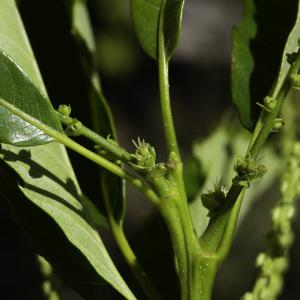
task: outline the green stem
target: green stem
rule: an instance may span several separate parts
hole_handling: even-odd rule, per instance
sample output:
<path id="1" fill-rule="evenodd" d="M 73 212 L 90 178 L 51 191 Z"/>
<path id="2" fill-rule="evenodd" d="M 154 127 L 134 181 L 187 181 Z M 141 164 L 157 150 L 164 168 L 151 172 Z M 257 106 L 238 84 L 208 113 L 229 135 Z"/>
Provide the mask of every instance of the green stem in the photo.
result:
<path id="1" fill-rule="evenodd" d="M 289 71 L 281 88 L 276 92 L 279 89 L 275 88 L 271 98 L 276 99 L 276 108 L 267 113 L 263 111 L 261 113 L 258 121 L 254 130 L 253 136 L 251 144 L 252 146 L 248 148 L 247 154 L 251 156 L 254 160 L 258 155 L 261 149 L 265 143 L 268 137 L 272 130 L 275 120 L 279 113 L 283 103 L 291 88 L 290 79 L 291 75 L 298 73 L 300 66 L 300 50 L 299 50 L 295 59 L 295 61 L 292 65 Z"/>
<path id="2" fill-rule="evenodd" d="M 122 161 L 127 162 L 131 160 L 132 159 L 131 154 L 121 147 L 114 141 L 110 141 L 109 139 L 103 137 L 90 129 L 83 125 L 76 131 L 76 135 L 80 135 L 83 136 L 92 141 L 97 145 L 101 146 L 104 150 L 106 150 Z M 69 126 L 73 124 L 74 120 L 74 119 L 68 116 L 63 116 L 62 114 L 58 113 L 57 113 L 62 124 L 66 125 L 64 126 Z"/>
<path id="3" fill-rule="evenodd" d="M 182 217 L 181 210 L 178 204 L 178 198 L 174 197 L 174 198 L 165 199 L 161 199 L 159 208 L 169 230 L 175 256 L 178 267 L 178 274 L 180 283 L 182 300 L 186 300 L 190 299 L 190 294 L 189 271 L 190 273 L 189 264 L 189 259 L 191 259 L 193 255 L 188 251 L 186 241 L 186 236 L 190 234 L 188 229 L 182 222 Z"/>
<path id="4" fill-rule="evenodd" d="M 165 47 L 164 30 L 164 8 L 167 1 L 163 0 L 161 5 L 159 22 L 158 45 L 158 65 L 159 81 L 160 97 L 163 125 L 167 145 L 168 153 L 175 152 L 179 157 L 179 151 L 173 119 L 170 101 L 169 85 L 168 64 L 168 59 L 166 55 Z"/>
<path id="5" fill-rule="evenodd" d="M 102 180 L 102 188 L 104 196 L 104 203 L 106 208 L 109 224 L 115 239 L 120 250 L 123 256 L 143 290 L 148 299 L 153 300 L 160 300 L 162 299 L 159 293 L 150 280 L 147 275 L 144 271 L 135 255 L 135 254 L 129 244 L 124 232 L 123 228 L 121 224 L 117 223 L 113 215 L 113 213 L 107 192 L 107 187 Z"/>
<path id="6" fill-rule="evenodd" d="M 139 190 L 157 207 L 159 200 L 157 196 L 151 188 L 147 185 L 140 179 L 128 173 L 121 168 L 115 164 L 100 156 L 77 143 L 68 137 L 64 134 L 59 132 L 44 124 L 40 121 L 17 108 L 3 99 L 0 99 L 0 105 L 9 110 L 12 114 L 16 115 L 28 123 L 37 128 L 57 141 L 62 144 L 85 157 L 90 160 L 114 174 L 128 181 L 132 185 Z"/>
<path id="7" fill-rule="evenodd" d="M 199 298 L 194 291 L 194 259 L 199 250 L 199 246 L 192 222 L 188 206 L 185 188 L 182 173 L 182 165 L 173 119 L 170 100 L 168 67 L 169 61 L 165 48 L 164 25 L 164 12 L 166 1 L 162 0 L 161 4 L 158 35 L 158 67 L 160 94 L 160 99 L 164 132 L 169 156 L 169 162 L 171 166 L 169 169 L 170 174 L 169 179 L 174 188 L 175 196 L 167 199 L 162 199 L 159 207 L 169 229 L 173 246 L 175 256 L 178 264 L 178 268 L 182 300 L 198 300 Z"/>
<path id="8" fill-rule="evenodd" d="M 217 253 L 217 259 L 219 263 L 223 262 L 226 258 L 229 252 L 232 243 L 234 238 L 235 230 L 237 224 L 238 218 L 239 213 L 246 189 L 244 187 L 239 194 L 230 212 L 227 223 L 224 230 L 223 236 L 219 245 L 218 244 Z"/>
<path id="9" fill-rule="evenodd" d="M 200 247 L 205 250 L 216 253 L 218 262 L 222 262 L 227 256 L 231 247 L 235 231 L 240 208 L 245 192 L 245 188 L 234 185 L 232 185 L 227 195 L 226 204 L 222 210 L 215 217 L 211 219 L 209 225 L 200 239 Z M 290 79 L 292 75 L 298 73 L 300 65 L 300 49 L 297 54 L 295 62 L 292 64 L 283 84 L 280 88 L 276 88 L 273 90 L 278 92 L 273 92 L 272 97 L 276 102 L 275 107 L 269 111 L 262 111 L 254 129 L 250 143 L 246 154 L 246 158 L 256 159 L 272 130 L 283 103 L 291 88 Z"/>
<path id="10" fill-rule="evenodd" d="M 214 282 L 218 267 L 218 263 L 215 256 L 206 256 L 202 254 L 195 257 L 193 268 L 193 294 L 191 299 L 198 300 L 210 300 L 212 296 L 212 293 Z"/>
<path id="11" fill-rule="evenodd" d="M 169 163 L 169 178 L 172 188 L 170 193 L 165 195 L 160 198 L 160 202 L 158 207 L 164 219 L 169 230 L 174 252 L 178 266 L 178 272 L 180 283 L 182 300 L 198 299 L 192 297 L 193 293 L 193 274 L 194 258 L 199 252 L 199 247 L 196 235 L 194 230 L 189 211 L 184 189 L 177 183 L 182 181 L 182 163 L 178 161 L 176 153 L 171 153 Z"/>

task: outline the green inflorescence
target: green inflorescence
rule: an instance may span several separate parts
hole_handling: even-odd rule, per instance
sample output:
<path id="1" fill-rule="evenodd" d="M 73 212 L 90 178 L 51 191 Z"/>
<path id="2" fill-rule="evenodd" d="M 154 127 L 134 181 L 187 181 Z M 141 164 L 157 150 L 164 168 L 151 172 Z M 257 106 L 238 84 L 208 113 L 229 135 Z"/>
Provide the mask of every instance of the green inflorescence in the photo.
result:
<path id="1" fill-rule="evenodd" d="M 82 134 L 81 131 L 82 127 L 83 129 L 83 125 L 78 119 L 74 118 L 71 124 L 66 128 L 65 133 L 68 136 L 74 136 L 72 137 L 80 136 Z"/>
<path id="2" fill-rule="evenodd" d="M 263 104 L 258 102 L 257 101 L 257 105 L 264 109 L 265 111 L 270 112 L 275 109 L 277 104 L 277 100 L 275 98 L 268 96 L 266 96 L 263 101 Z"/>
<path id="3" fill-rule="evenodd" d="M 169 197 L 172 192 L 171 184 L 167 177 L 169 169 L 169 165 L 164 163 L 156 163 L 156 155 L 154 147 L 144 141 L 138 138 L 137 143 L 133 142 L 136 148 L 135 154 L 132 154 L 132 161 L 128 163 L 131 167 L 143 175 L 149 184 L 157 194 L 161 198 Z"/>
<path id="4" fill-rule="evenodd" d="M 69 105 L 61 104 L 63 105 L 59 105 L 58 110 L 57 110 L 59 114 L 63 115 L 61 116 L 69 117 L 71 113 L 71 106 Z"/>
<path id="5" fill-rule="evenodd" d="M 256 179 L 261 178 L 266 172 L 267 171 L 265 166 L 263 165 L 258 165 L 256 160 L 249 158 L 239 158 L 236 163 L 234 167 L 234 169 L 237 175 L 236 176 L 233 180 L 233 184 L 245 187 L 249 187 L 251 182 Z"/>
<path id="6" fill-rule="evenodd" d="M 140 140 L 140 138 L 138 138 L 137 144 L 134 140 L 133 142 L 136 148 L 136 150 L 134 154 L 132 154 L 132 159 L 131 166 L 138 171 L 139 171 L 144 174 L 150 173 L 148 172 L 155 167 L 156 163 L 156 156 L 155 149 L 150 144 L 145 142 L 144 140 Z"/>
<path id="7" fill-rule="evenodd" d="M 286 164 L 286 169 L 282 176 L 281 187 L 281 198 L 279 202 L 272 211 L 272 227 L 271 232 L 267 235 L 268 241 L 266 252 L 259 254 L 256 261 L 256 265 L 259 269 L 260 273 L 254 285 L 252 292 L 248 292 L 243 296 L 242 300 L 276 300 L 282 291 L 284 280 L 283 276 L 288 268 L 289 262 L 288 253 L 293 241 L 292 221 L 295 214 L 295 202 L 300 193 L 299 183 L 300 177 L 300 142 L 294 143 L 292 152 Z"/>

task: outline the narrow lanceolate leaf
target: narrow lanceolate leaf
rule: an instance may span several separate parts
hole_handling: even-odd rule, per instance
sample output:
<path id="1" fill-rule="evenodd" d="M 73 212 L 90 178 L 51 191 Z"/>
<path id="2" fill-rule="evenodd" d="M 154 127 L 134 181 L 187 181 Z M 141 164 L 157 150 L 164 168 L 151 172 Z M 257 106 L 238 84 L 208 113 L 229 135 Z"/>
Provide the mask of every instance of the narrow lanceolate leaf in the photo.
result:
<path id="1" fill-rule="evenodd" d="M 300 34 L 300 1 L 298 1 L 298 6 L 296 20 L 293 28 L 289 35 L 283 52 L 281 64 L 276 84 L 275 85 L 273 92 L 273 96 L 275 96 L 276 97 L 285 80 L 289 70 L 290 66 L 290 60 L 293 53 L 297 52 L 298 48 L 299 48 Z"/>
<path id="2" fill-rule="evenodd" d="M 94 57 L 96 49 L 90 20 L 85 1 L 79 0 L 67 0 L 71 22 L 71 31 L 78 44 L 80 58 L 86 75 L 86 84 L 88 91 L 91 110 L 91 116 L 94 130 L 102 136 L 110 136 L 115 140 L 117 140 L 116 131 L 112 114 L 108 104 L 103 94 L 100 81 L 94 61 L 95 61 Z M 102 169 L 100 169 L 100 180 L 104 181 L 107 188 L 109 200 L 115 219 L 118 223 L 122 224 L 125 212 L 125 208 L 124 181 Z M 104 203 L 104 200 L 101 199 L 97 201 Z"/>
<path id="3" fill-rule="evenodd" d="M 30 114 L 55 129 L 61 130 L 60 124 L 48 99 L 44 88 L 38 88 L 38 84 L 41 83 L 41 77 L 31 51 L 24 51 L 23 49 L 30 48 L 28 41 L 23 32 L 19 30 L 20 19 L 16 12 L 14 1 L 5 0 L 0 2 L 0 15 L 1 13 L 0 25 L 0 97 L 13 104 L 20 109 Z M 12 115 L 6 110 L 0 109 L 0 142 L 20 146 L 32 146 L 46 143 L 52 140 L 52 139 L 30 125 L 25 123 L 20 119 Z M 9 20 L 15 20 L 13 23 Z"/>
<path id="4" fill-rule="evenodd" d="M 6 195 L 13 214 L 31 242 L 36 251 L 47 259 L 63 279 L 84 296 L 88 298 L 106 281 L 127 299 L 135 299 L 115 267 L 104 246 L 85 207 L 85 199 L 82 194 L 65 149 L 62 145 L 53 142 L 32 147 L 16 147 L 12 145 L 2 144 L 0 152 L 1 166 L 8 175 L 0 179 L 0 188 Z M 1 0 L 0 5 L 0 68 L 4 73 L 0 74 L 1 96 L 8 103 L 19 111 L 23 111 L 56 130 L 60 130 L 60 126 L 52 118 L 52 108 L 49 101 L 22 23 L 19 16 L 14 0 Z M 22 135 L 27 134 L 32 128 L 12 114 L 9 122 L 23 125 L 22 130 Z M 43 136 L 34 130 L 34 138 Z M 10 111 L 2 108 L 2 114 L 6 115 Z M 10 85 L 10 92 L 5 90 L 5 84 Z M 0 125 L 4 120 L 2 115 Z"/>
<path id="5" fill-rule="evenodd" d="M 170 58 L 174 52 L 177 46 L 181 29 L 182 15 L 184 3 L 184 0 L 131 0 L 131 10 L 135 31 L 138 39 L 142 47 L 147 54 L 154 59 L 157 59 L 158 53 L 158 34 L 160 14 L 163 14 L 163 27 L 166 52 L 168 58 Z"/>
<path id="6" fill-rule="evenodd" d="M 231 77 L 232 99 L 238 111 L 240 120 L 244 127 L 251 129 L 253 125 L 251 115 L 251 105 L 250 82 L 250 77 L 254 67 L 254 62 L 250 48 L 250 43 L 256 34 L 256 23 L 253 15 L 255 10 L 253 0 L 245 0 L 244 5 L 244 17 L 239 26 L 234 28 L 232 37 L 233 41 L 232 56 L 232 73 Z"/>
<path id="7" fill-rule="evenodd" d="M 276 95 L 282 84 L 289 68 L 287 54 L 293 53 L 296 49 L 299 30 L 299 13 L 297 17 L 298 0 L 285 1 L 275 0 L 268 0 L 264 1 L 254 0 L 244 0 L 244 16 L 241 22 L 233 31 L 232 70 L 231 82 L 232 96 L 233 101 L 237 109 L 240 120 L 243 126 L 250 130 L 252 129 L 258 115 L 259 109 L 257 102 L 262 102 L 265 96 L 271 94 Z M 287 38 L 293 28 L 293 33 L 290 35 L 289 40 L 286 45 Z M 296 21 L 296 27 L 293 27 Z"/>
<path id="8" fill-rule="evenodd" d="M 28 76 L 21 67 L 18 66 L 13 59 L 0 49 L 0 97 L 13 104 L 23 111 L 33 116 L 49 126 L 61 132 L 61 126 L 49 101 L 46 96 L 42 94 L 38 87 Z M 5 109 L 0 108 L 0 142 L 17 146 L 33 146 L 46 143 L 52 141 L 52 139 L 36 128 L 23 121 L 23 120 L 13 115 Z"/>

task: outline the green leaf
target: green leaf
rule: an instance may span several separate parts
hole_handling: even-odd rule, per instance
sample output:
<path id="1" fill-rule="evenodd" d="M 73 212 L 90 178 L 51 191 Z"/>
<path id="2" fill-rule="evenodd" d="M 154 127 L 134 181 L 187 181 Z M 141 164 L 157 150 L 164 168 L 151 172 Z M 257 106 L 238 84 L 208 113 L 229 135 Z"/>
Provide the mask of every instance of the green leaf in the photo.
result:
<path id="1" fill-rule="evenodd" d="M 42 80 L 27 39 L 19 29 L 20 21 L 19 17 L 16 13 L 15 5 L 13 1 L 1 1 L 0 8 L 1 15 L 0 26 L 0 79 L 0 97 L 13 104 L 20 109 L 32 115 L 51 127 L 57 130 L 61 131 L 61 127 L 49 100 L 47 98 L 45 89 L 39 87 Z M 1 120 L 0 127 L 0 142 L 20 146 L 30 146 L 42 144 L 50 142 L 52 139 L 35 128 L 24 122 L 20 119 L 12 115 L 6 110 L 0 108 L 0 116 Z M 14 22 L 9 22 L 9 20 L 17 20 Z"/>
<path id="2" fill-rule="evenodd" d="M 299 47 L 300 31 L 300 2 L 299 0 L 298 5 L 296 21 L 292 30 L 289 35 L 283 52 L 281 64 L 279 73 L 275 87 L 273 92 L 273 96 L 276 96 L 281 88 L 288 73 L 290 67 L 290 63 L 289 61 L 290 55 L 291 55 L 297 51 Z"/>
<path id="3" fill-rule="evenodd" d="M 273 0 L 259 1 L 261 0 L 244 0 L 244 16 L 241 22 L 233 31 L 232 68 L 231 82 L 232 98 L 237 109 L 240 120 L 243 126 L 251 130 L 258 116 L 259 108 L 256 103 L 263 101 L 264 97 L 278 91 L 283 82 L 288 67 L 286 54 L 289 54 L 296 50 L 295 47 L 297 42 L 299 29 L 298 20 L 286 47 L 285 45 L 289 34 L 293 27 L 295 20 L 300 17 L 296 15 L 298 7 L 298 0 L 293 0 L 289 1 Z"/>
<path id="4" fill-rule="evenodd" d="M 79 0 L 67 0 L 69 15 L 70 13 L 71 25 L 71 31 L 76 41 L 79 48 L 79 53 L 86 77 L 87 83 L 86 83 L 88 91 L 93 128 L 96 132 L 103 136 L 110 136 L 117 141 L 117 135 L 112 114 L 108 104 L 103 94 L 94 60 L 95 50 L 95 43 L 90 20 L 85 1 Z M 105 185 L 109 188 L 107 189 L 110 204 L 114 213 L 115 220 L 120 224 L 122 224 L 125 213 L 125 193 L 124 188 L 125 182 L 116 176 L 100 168 L 100 180 L 105 182 Z M 104 202 L 101 198 L 99 202 L 103 203 Z"/>
<path id="5" fill-rule="evenodd" d="M 13 104 L 23 111 L 33 116 L 54 129 L 62 131 L 59 121 L 47 97 L 42 94 L 37 86 L 17 64 L 5 53 L 0 50 L 0 97 Z M 0 107 L 0 116 L 1 120 L 0 127 L 0 142 L 17 146 L 33 146 L 47 143 L 54 140 L 41 131 L 25 122 L 21 119 L 13 115 L 8 111 Z"/>
<path id="6" fill-rule="evenodd" d="M 178 44 L 181 28 L 182 16 L 184 4 L 184 0 L 131 0 L 131 10 L 134 27 L 138 39 L 142 47 L 147 54 L 154 59 L 157 59 L 158 53 L 158 42 L 159 22 L 160 14 L 163 13 L 163 26 L 165 45 L 166 57 L 170 59 Z"/>
<path id="7" fill-rule="evenodd" d="M 84 201 L 74 174 L 73 173 L 64 148 L 54 142 L 44 146 L 45 145 L 21 149 L 11 146 L 7 146 L 0 151 L 0 156 L 19 176 L 22 180 L 19 187 L 26 198 L 36 205 L 40 210 L 34 212 L 36 222 L 35 225 L 38 232 L 34 232 L 34 243 L 51 264 L 59 270 L 66 268 L 63 272 L 63 278 L 69 281 L 73 282 L 73 276 L 76 280 L 81 280 L 87 285 L 82 293 L 93 288 L 93 285 L 103 284 L 103 279 L 108 282 L 117 290 L 122 294 L 129 299 L 135 299 L 122 279 L 112 262 L 97 232 L 91 223 L 92 221 L 87 215 L 83 208 L 84 204 L 80 203 Z M 83 255 L 86 260 L 86 266 L 89 270 L 88 274 L 88 278 L 94 278 L 95 282 L 86 282 L 84 277 L 78 272 L 83 266 L 76 266 L 76 261 L 68 262 L 68 251 L 75 252 L 68 249 L 63 249 L 65 256 L 61 256 L 61 260 L 57 261 L 57 256 L 60 248 L 60 243 L 67 243 L 64 241 L 55 242 L 55 236 L 63 234 L 68 241 L 78 251 L 74 255 L 81 257 Z M 54 231 L 45 231 L 42 225 L 45 221 L 41 221 L 43 213 L 44 212 L 55 221 L 56 225 L 62 233 L 57 233 L 58 229 Z M 10 202 L 13 207 L 13 212 L 17 214 L 16 218 L 19 219 L 29 218 L 26 222 L 31 221 L 31 214 L 30 210 L 26 209 L 27 214 L 23 216 L 18 214 L 24 214 L 24 211 L 19 211 L 18 203 L 11 199 Z M 48 250 L 40 246 L 40 238 L 37 234 L 50 238 L 52 243 Z M 32 234 L 32 229 L 30 223 L 24 226 L 30 226 L 30 231 L 26 231 L 27 234 Z M 69 263 L 75 264 L 71 267 L 75 274 L 69 273 L 70 269 Z M 94 268 L 96 275 L 93 270 L 90 266 Z M 38 223 L 39 219 L 42 223 Z"/>
<path id="8" fill-rule="evenodd" d="M 110 284 L 127 299 L 136 299 L 115 267 L 100 238 L 88 213 L 84 208 L 86 205 L 65 149 L 62 145 L 54 142 L 48 144 L 23 148 L 2 144 L 0 152 L 0 158 L 18 175 L 17 179 L 10 174 L 3 179 L 5 183 L 0 189 L 7 189 L 8 199 L 14 215 L 37 251 L 42 255 L 58 270 L 60 275 L 76 289 L 85 296 L 90 294 L 104 281 Z M 34 87 L 42 94 L 47 95 L 37 67 L 15 4 L 14 0 L 2 0 L 0 4 L 0 50 L 8 55 L 4 57 L 14 64 L 6 64 L 9 69 L 14 86 L 12 92 L 16 92 L 25 86 L 25 92 Z M 4 100 L 16 106 L 18 110 L 23 110 L 8 98 Z M 43 97 L 39 101 L 48 102 L 47 98 Z M 49 123 L 39 117 L 42 122 Z M 32 97 L 26 97 L 28 102 Z M 6 79 L 1 77 L 1 81 Z M 34 92 L 30 90 L 34 96 Z"/>
<path id="9" fill-rule="evenodd" d="M 252 121 L 251 112 L 250 80 L 251 73 L 253 72 L 254 66 L 254 62 L 250 48 L 250 42 L 256 35 L 257 30 L 255 20 L 253 15 L 255 10 L 254 5 L 252 0 L 244 0 L 244 16 L 242 21 L 239 26 L 234 28 L 232 38 L 233 42 L 232 49 L 232 66 L 231 81 L 232 99 L 238 111 L 240 120 L 244 127 L 251 129 L 253 125 Z"/>

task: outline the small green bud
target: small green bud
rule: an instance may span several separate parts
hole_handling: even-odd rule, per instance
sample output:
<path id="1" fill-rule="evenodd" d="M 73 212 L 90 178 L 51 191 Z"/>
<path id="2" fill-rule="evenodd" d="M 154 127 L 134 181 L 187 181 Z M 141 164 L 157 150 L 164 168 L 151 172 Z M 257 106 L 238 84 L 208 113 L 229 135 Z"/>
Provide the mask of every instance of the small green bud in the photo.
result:
<path id="1" fill-rule="evenodd" d="M 289 262 L 287 258 L 285 257 L 279 257 L 275 259 L 274 260 L 275 269 L 280 272 L 283 272 L 287 270 L 289 265 Z"/>
<path id="2" fill-rule="evenodd" d="M 264 98 L 264 105 L 269 111 L 273 111 L 271 110 L 275 109 L 276 105 L 276 99 L 273 98 L 269 96 L 268 96 Z"/>
<path id="3" fill-rule="evenodd" d="M 137 143 L 133 142 L 136 148 L 136 152 L 132 156 L 133 160 L 131 164 L 133 168 L 134 168 L 138 171 L 141 171 L 145 173 L 149 172 L 151 169 L 155 167 L 156 163 L 156 155 L 154 147 L 147 143 L 143 140 L 138 139 Z"/>
<path id="4" fill-rule="evenodd" d="M 71 136 L 77 136 L 81 135 L 81 133 L 80 131 L 83 126 L 83 125 L 80 121 L 75 118 L 74 118 L 71 125 L 68 126 L 65 131 L 66 135 Z"/>
<path id="5" fill-rule="evenodd" d="M 71 112 L 71 107 L 72 106 L 63 104 L 59 106 L 58 110 L 59 114 L 63 115 L 61 116 L 66 116 L 66 117 L 70 116 Z"/>
<path id="6" fill-rule="evenodd" d="M 293 151 L 294 155 L 299 156 L 300 156 L 300 143 L 296 142 L 298 143 L 295 143 Z"/>
<path id="7" fill-rule="evenodd" d="M 266 256 L 262 265 L 261 268 L 264 274 L 272 274 L 273 270 L 273 263 L 271 258 L 267 256 Z"/>
<path id="8" fill-rule="evenodd" d="M 235 171 L 236 171 L 237 175 L 233 180 L 233 184 L 245 187 L 249 187 L 251 181 L 261 177 L 266 173 L 267 169 L 262 165 L 257 165 L 256 161 L 250 158 L 240 158 L 242 159 L 238 159 L 234 167 Z"/>
<path id="9" fill-rule="evenodd" d="M 283 127 L 285 123 L 284 122 L 282 119 L 278 118 L 276 118 L 273 126 L 272 130 L 276 132 L 277 131 Z"/>
<path id="10" fill-rule="evenodd" d="M 272 210 L 272 219 L 273 223 L 277 223 L 276 224 L 280 221 L 281 211 L 280 207 L 276 207 L 276 208 Z"/>
<path id="11" fill-rule="evenodd" d="M 242 300 L 255 300 L 256 299 L 251 293 L 247 293 L 243 296 Z"/>
<path id="12" fill-rule="evenodd" d="M 292 87 L 296 89 L 300 89 L 300 75 L 298 74 L 294 74 L 290 76 L 290 83 Z"/>
<path id="13" fill-rule="evenodd" d="M 285 232 L 285 233 L 280 235 L 279 240 L 279 244 L 280 242 L 281 247 L 286 248 L 290 247 L 293 242 L 294 238 L 293 234 L 290 232 Z"/>
<path id="14" fill-rule="evenodd" d="M 47 280 L 48 281 L 43 282 L 42 287 L 43 291 L 46 295 L 50 294 L 52 289 L 51 282 Z"/>
<path id="15" fill-rule="evenodd" d="M 260 253 L 257 258 L 255 263 L 256 265 L 256 267 L 261 267 L 264 263 L 266 259 L 266 254 L 264 253 Z"/>

